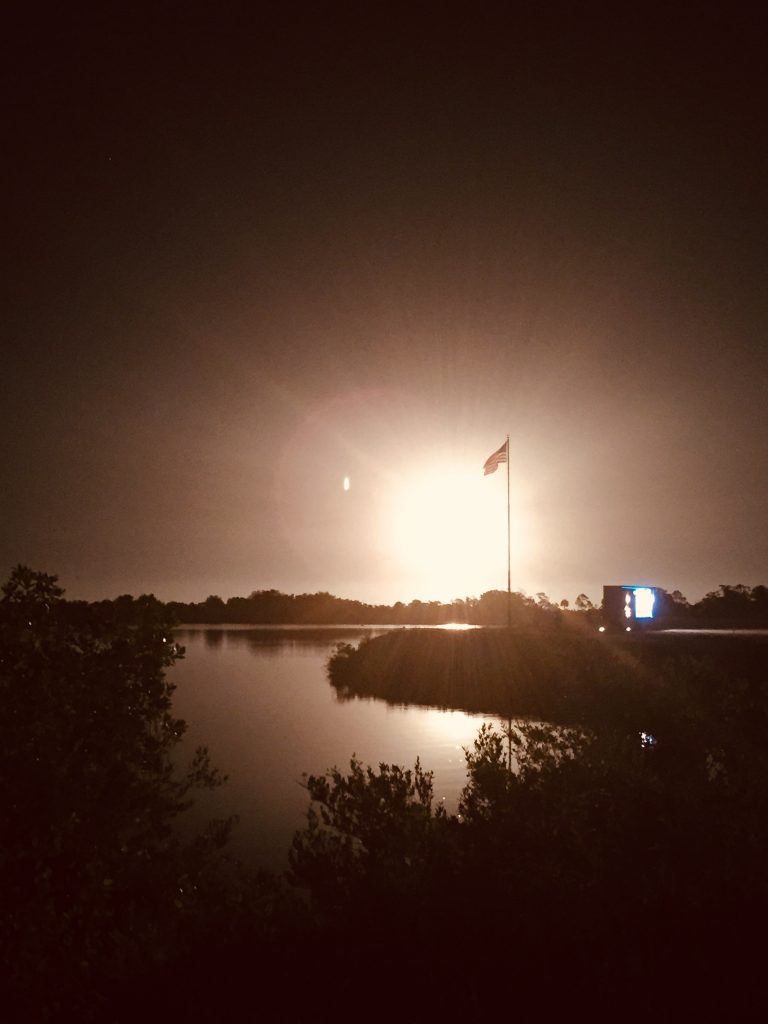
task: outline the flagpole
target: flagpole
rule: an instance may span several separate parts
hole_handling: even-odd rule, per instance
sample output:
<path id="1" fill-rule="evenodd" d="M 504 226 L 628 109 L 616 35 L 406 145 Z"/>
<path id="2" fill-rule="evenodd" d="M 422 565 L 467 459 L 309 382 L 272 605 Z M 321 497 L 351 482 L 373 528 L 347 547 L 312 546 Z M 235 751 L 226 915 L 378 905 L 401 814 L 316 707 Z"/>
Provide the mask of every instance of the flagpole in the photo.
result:
<path id="1" fill-rule="evenodd" d="M 511 628 L 511 525 L 510 502 L 509 435 L 507 433 L 505 443 L 488 457 L 484 464 L 484 475 L 495 473 L 501 462 L 506 462 L 507 466 L 507 627 Z"/>
<path id="2" fill-rule="evenodd" d="M 509 453 L 509 435 L 508 433 L 506 438 L 507 470 L 507 517 L 508 551 L 508 579 L 507 620 L 507 627 L 511 628 L 511 542 L 510 519 L 510 469 L 509 464 L 510 460 Z"/>

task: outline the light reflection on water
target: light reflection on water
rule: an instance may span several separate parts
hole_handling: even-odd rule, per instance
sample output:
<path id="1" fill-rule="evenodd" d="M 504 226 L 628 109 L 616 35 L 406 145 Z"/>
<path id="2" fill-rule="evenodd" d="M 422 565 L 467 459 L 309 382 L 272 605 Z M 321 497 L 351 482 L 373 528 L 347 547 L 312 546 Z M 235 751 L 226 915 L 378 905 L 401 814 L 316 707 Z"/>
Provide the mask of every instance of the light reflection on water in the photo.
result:
<path id="1" fill-rule="evenodd" d="M 198 627 L 177 628 L 174 638 L 186 648 L 186 657 L 171 669 L 171 680 L 175 683 L 174 712 L 189 723 L 182 752 L 189 755 L 196 745 L 207 744 L 214 764 L 230 776 L 225 787 L 200 796 L 191 814 L 197 821 L 238 813 L 240 820 L 233 834 L 232 849 L 238 856 L 266 866 L 283 867 L 294 831 L 304 825 L 308 799 L 301 784 L 303 772 L 320 774 L 332 766 L 347 767 L 353 753 L 366 764 L 397 763 L 411 768 L 418 755 L 424 768 L 434 771 L 434 796 L 452 811 L 466 779 L 462 746 L 470 746 L 481 724 L 496 718 L 418 707 L 393 707 L 376 700 L 339 701 L 327 680 L 325 666 L 333 649 L 338 642 L 356 643 L 362 638 L 387 632 L 391 627 Z"/>

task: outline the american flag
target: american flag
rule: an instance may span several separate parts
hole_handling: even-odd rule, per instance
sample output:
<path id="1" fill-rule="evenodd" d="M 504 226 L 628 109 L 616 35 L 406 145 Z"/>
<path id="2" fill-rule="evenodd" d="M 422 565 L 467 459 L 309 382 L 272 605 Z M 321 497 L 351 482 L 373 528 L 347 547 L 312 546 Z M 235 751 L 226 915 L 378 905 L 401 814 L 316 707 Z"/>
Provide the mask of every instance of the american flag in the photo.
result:
<path id="1" fill-rule="evenodd" d="M 500 464 L 508 462 L 508 440 L 503 443 L 501 447 L 490 456 L 484 463 L 484 475 L 488 475 L 495 472 Z"/>

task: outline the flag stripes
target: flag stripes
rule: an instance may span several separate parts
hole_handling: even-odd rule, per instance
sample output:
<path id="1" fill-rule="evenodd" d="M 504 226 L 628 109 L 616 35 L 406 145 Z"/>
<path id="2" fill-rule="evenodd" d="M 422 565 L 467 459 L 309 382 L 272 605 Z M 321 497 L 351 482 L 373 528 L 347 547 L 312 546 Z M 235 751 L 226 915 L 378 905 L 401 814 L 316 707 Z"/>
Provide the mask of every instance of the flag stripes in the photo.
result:
<path id="1" fill-rule="evenodd" d="M 507 463 L 508 459 L 508 441 L 505 441 L 502 446 L 489 457 L 484 464 L 484 475 L 488 475 L 495 472 L 500 464 Z"/>

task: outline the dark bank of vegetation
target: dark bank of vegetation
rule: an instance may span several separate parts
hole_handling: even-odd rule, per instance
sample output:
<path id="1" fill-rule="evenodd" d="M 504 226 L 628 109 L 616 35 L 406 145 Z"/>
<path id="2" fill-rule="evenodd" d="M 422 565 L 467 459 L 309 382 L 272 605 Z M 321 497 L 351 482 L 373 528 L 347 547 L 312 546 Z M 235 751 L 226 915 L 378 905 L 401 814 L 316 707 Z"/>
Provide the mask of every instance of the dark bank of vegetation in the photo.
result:
<path id="1" fill-rule="evenodd" d="M 96 604 L 126 622 L 143 616 L 148 605 L 173 621 L 191 624 L 244 624 L 435 625 L 452 622 L 480 625 L 504 625 L 507 621 L 507 593 L 502 591 L 489 591 L 478 597 L 469 597 L 445 603 L 433 601 L 373 605 L 354 600 L 339 598 L 324 592 L 312 594 L 285 594 L 275 590 L 258 590 L 245 597 L 231 597 L 226 600 L 214 594 L 200 602 L 160 602 L 152 593 L 135 598 L 128 594 Z M 723 585 L 692 605 L 678 590 L 670 593 L 658 588 L 657 617 L 666 626 L 724 628 L 768 628 L 768 588 Z M 518 592 L 511 595 L 512 623 L 522 625 L 540 624 L 549 618 L 598 624 L 600 611 L 587 595 L 579 594 L 572 606 L 567 600 L 553 601 L 543 592 L 533 597 Z"/>
<path id="2" fill-rule="evenodd" d="M 222 780 L 200 748 L 184 772 L 174 771 L 172 755 L 185 727 L 172 713 L 172 688 L 165 679 L 165 670 L 182 654 L 154 603 L 148 602 L 126 623 L 108 607 L 64 602 L 55 577 L 19 566 L 3 587 L 0 603 L 0 717 L 4 736 L 0 751 L 0 888 L 4 908 L 0 917 L 3 1005 L 24 1019 L 63 1018 L 68 1012 L 105 1012 L 103 1001 L 110 982 L 167 959 L 199 919 L 201 906 L 216 898 L 222 881 L 215 868 L 215 852 L 225 843 L 229 822 L 216 822 L 192 844 L 181 844 L 171 825 L 196 788 L 217 786 Z"/>
<path id="3" fill-rule="evenodd" d="M 195 790 L 221 781 L 200 750 L 186 772 L 172 766 L 183 724 L 174 718 L 165 671 L 181 653 L 170 638 L 164 610 L 147 600 L 142 617 L 133 606 L 129 623 L 107 607 L 64 602 L 55 578 L 19 567 L 4 588 L 0 606 L 0 716 L 5 728 L 0 764 L 1 1003 L 7 1020 L 234 1020 L 257 1012 L 271 1020 L 475 1019 L 494 1011 L 608 1017 L 761 1012 L 762 931 L 768 906 L 768 699 L 762 646 L 731 660 L 692 652 L 672 661 L 654 643 L 621 649 L 553 623 L 528 652 L 517 647 L 516 673 L 526 666 L 529 697 L 539 684 L 555 700 L 528 708 L 561 707 L 557 722 L 513 721 L 506 733 L 484 729 L 467 755 L 468 778 L 457 816 L 434 805 L 430 774 L 421 768 L 359 765 L 306 779 L 311 804 L 307 827 L 294 841 L 287 878 L 258 875 L 226 859 L 227 822 L 216 823 L 194 842 L 182 843 L 172 824 Z M 468 657 L 445 650 L 469 676 Z"/>
<path id="4" fill-rule="evenodd" d="M 279 897 L 280 885 L 267 875 L 257 875 L 228 860 L 224 852 L 232 820 L 213 821 L 194 839 L 184 842 L 174 824 L 199 790 L 218 786 L 224 781 L 201 747 L 181 766 L 178 748 L 186 724 L 172 714 L 173 688 L 165 672 L 184 652 L 172 639 L 171 626 L 160 604 L 151 600 L 135 602 L 126 621 L 110 603 L 65 602 L 56 577 L 18 566 L 2 589 L 0 601 L 0 858 L 0 1004 L 4 1021 L 157 1020 L 151 1003 L 131 1005 L 133 991 L 159 997 L 179 962 L 187 963 L 234 934 L 257 943 L 272 930 L 273 906 L 280 902 L 282 930 L 303 913 L 299 904 Z"/>
<path id="5" fill-rule="evenodd" d="M 554 619 L 527 630 L 488 629 L 457 632 L 441 630 L 397 630 L 354 644 L 339 643 L 327 666 L 330 680 L 341 700 L 370 696 L 394 704 L 410 703 L 511 717 L 533 717 L 568 725 L 593 723 L 605 717 L 613 721 L 624 715 L 653 727 L 655 714 L 672 699 L 688 700 L 687 684 L 700 681 L 703 692 L 694 699 L 715 699 L 721 691 L 724 678 L 744 689 L 745 699 L 765 682 L 768 660 L 768 636 L 667 635 L 663 633 L 600 635 L 579 623 Z"/>
<path id="6" fill-rule="evenodd" d="M 204 602 L 186 604 L 171 602 L 166 606 L 178 621 L 187 623 L 226 624 L 305 624 L 371 625 L 382 624 L 434 625 L 450 621 L 492 624 L 506 621 L 506 592 L 490 591 L 477 598 L 457 599 L 449 603 L 413 601 L 373 605 L 354 600 L 338 598 L 328 593 L 304 594 L 284 594 L 274 590 L 253 592 L 249 597 L 233 597 L 225 601 L 216 595 L 209 596 Z M 513 599 L 520 615 L 535 614 L 544 606 L 554 608 L 543 593 L 536 599 L 516 594 Z M 579 604 L 585 608 L 590 606 L 587 598 L 582 595 Z"/>
<path id="7" fill-rule="evenodd" d="M 610 640 L 557 621 L 534 631 L 401 631 L 361 644 L 360 655 L 343 648 L 328 667 L 340 695 L 360 693 L 495 712 L 503 719 L 499 731 L 484 726 L 467 757 L 468 778 L 456 817 L 432 806 L 430 781 L 417 765 L 411 775 L 386 765 L 372 772 L 353 761 L 347 774 L 336 770 L 308 780 L 315 807 L 307 830 L 294 841 L 293 874 L 308 885 L 326 914 L 346 933 L 394 937 L 439 980 L 447 963 L 460 972 L 460 982 L 444 1000 L 440 1011 L 459 1016 L 482 1012 L 491 978 L 502 1004 L 507 984 L 515 1009 L 603 1018 L 726 1016 L 760 1012 L 767 1002 L 759 982 L 768 888 L 768 645 L 763 638 L 646 637 Z"/>

